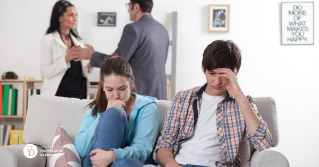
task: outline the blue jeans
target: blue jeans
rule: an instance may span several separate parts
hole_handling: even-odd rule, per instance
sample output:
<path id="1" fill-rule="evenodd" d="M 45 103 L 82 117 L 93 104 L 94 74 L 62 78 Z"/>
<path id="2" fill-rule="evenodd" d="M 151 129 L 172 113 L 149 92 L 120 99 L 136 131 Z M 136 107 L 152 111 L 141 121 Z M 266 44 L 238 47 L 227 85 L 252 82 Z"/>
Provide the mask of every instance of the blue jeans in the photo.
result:
<path id="1" fill-rule="evenodd" d="M 128 131 L 128 122 L 126 112 L 122 108 L 116 107 L 112 107 L 102 113 L 95 131 L 91 147 L 89 152 L 96 149 L 101 149 L 109 151 L 113 148 L 125 148 L 125 142 Z M 113 164 L 113 167 L 129 166 L 132 167 L 142 167 L 144 164 L 140 161 L 136 159 L 132 158 L 124 158 L 116 160 Z M 85 167 L 92 167 L 93 165 L 90 159 L 91 155 L 87 155 L 84 160 L 83 165 Z"/>

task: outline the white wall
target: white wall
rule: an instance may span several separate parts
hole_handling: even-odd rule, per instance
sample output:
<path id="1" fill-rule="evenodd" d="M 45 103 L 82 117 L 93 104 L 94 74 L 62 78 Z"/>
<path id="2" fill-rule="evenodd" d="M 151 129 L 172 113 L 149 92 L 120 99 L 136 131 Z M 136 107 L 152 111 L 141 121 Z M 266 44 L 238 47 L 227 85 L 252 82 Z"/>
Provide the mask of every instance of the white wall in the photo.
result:
<path id="1" fill-rule="evenodd" d="M 315 35 L 315 45 L 305 46 L 283 46 L 280 41 L 281 29 L 280 0 L 213 0 L 202 0 L 198 1 L 190 0 L 154 0 L 153 17 L 163 24 L 168 30 L 171 37 L 171 11 L 178 11 L 177 86 L 177 92 L 205 83 L 205 78 L 200 69 L 201 65 L 202 54 L 206 46 L 211 42 L 218 39 L 231 39 L 239 45 L 242 51 L 243 57 L 242 67 L 238 77 L 244 93 L 249 94 L 255 97 L 270 96 L 276 100 L 279 120 L 280 138 L 278 149 L 288 158 L 291 166 L 316 166 L 316 160 L 318 156 L 319 145 L 317 141 L 319 134 L 318 108 L 316 105 L 319 99 L 318 76 L 317 64 L 319 63 L 318 39 Z M 28 1 L 18 0 L 10 1 L 0 0 L 0 73 L 11 70 L 16 72 L 21 79 L 26 75 L 41 79 L 40 71 L 40 40 L 48 26 L 51 11 L 55 0 L 32 0 Z M 72 1 L 80 13 L 80 35 L 84 38 L 85 42 L 93 45 L 96 50 L 106 53 L 111 53 L 115 50 L 125 24 L 130 23 L 125 5 L 129 0 L 93 0 L 89 1 L 81 0 Z M 231 4 L 230 33 L 207 33 L 208 4 Z M 98 11 L 104 11 L 117 12 L 117 27 L 96 27 L 96 16 Z M 95 69 L 94 73 L 89 80 L 98 81 L 98 69 Z M 319 17 L 317 10 L 319 7 L 316 1 L 314 19 Z M 318 21 L 315 20 L 315 34 L 318 33 Z"/>

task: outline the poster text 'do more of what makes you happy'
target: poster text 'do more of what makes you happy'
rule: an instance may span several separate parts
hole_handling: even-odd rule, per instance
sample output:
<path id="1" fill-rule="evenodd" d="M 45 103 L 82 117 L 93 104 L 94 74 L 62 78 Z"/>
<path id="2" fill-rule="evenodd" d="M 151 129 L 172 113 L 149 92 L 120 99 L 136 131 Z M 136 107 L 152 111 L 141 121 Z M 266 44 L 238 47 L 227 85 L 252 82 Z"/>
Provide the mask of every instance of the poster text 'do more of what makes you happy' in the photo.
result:
<path id="1" fill-rule="evenodd" d="M 281 39 L 282 45 L 313 45 L 314 43 L 314 21 L 313 2 L 285 2 L 283 3 L 282 4 L 282 35 Z"/>

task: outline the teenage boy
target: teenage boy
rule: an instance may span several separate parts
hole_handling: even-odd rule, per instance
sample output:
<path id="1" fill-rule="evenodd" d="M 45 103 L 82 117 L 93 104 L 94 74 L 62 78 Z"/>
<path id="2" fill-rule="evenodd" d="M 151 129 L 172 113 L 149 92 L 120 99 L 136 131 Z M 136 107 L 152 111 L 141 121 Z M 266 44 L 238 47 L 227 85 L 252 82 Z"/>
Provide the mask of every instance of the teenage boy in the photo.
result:
<path id="1" fill-rule="evenodd" d="M 217 40 L 208 45 L 203 54 L 202 69 L 206 77 L 206 84 L 186 91 L 179 92 L 173 99 L 166 117 L 162 133 L 158 140 L 156 147 L 153 154 L 153 158 L 161 165 L 166 167 L 195 166 L 240 167 L 241 163 L 239 157 L 239 144 L 242 138 L 245 133 L 256 149 L 261 151 L 271 146 L 272 137 L 267 127 L 266 123 L 261 117 L 251 96 L 245 96 L 240 87 L 238 82 L 237 75 L 241 65 L 241 52 L 238 46 L 231 41 Z"/>

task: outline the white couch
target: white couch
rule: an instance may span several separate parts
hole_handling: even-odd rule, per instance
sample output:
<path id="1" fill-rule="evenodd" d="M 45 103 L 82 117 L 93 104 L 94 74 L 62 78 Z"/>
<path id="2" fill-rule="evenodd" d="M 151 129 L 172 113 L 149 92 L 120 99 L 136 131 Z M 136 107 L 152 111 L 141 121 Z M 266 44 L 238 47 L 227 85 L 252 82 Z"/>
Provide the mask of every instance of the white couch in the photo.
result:
<path id="1" fill-rule="evenodd" d="M 38 153 L 36 157 L 31 159 L 26 158 L 23 153 L 23 149 L 26 144 L 37 144 L 46 147 L 51 146 L 54 135 L 58 124 L 62 125 L 69 135 L 74 141 L 80 126 L 83 117 L 86 111 L 86 107 L 90 100 L 81 100 L 69 98 L 65 98 L 50 96 L 39 96 L 35 95 L 30 98 L 28 108 L 23 137 L 25 144 L 0 147 L 0 167 L 45 167 L 46 162 L 46 158 Z M 250 163 L 250 167 L 288 167 L 289 163 L 284 155 L 277 151 L 275 147 L 278 145 L 279 137 L 277 123 L 276 108 L 275 101 L 271 98 L 265 97 L 263 98 L 255 98 L 257 106 L 263 118 L 267 123 L 273 137 L 272 148 L 260 152 L 256 151 L 251 145 L 251 151 L 252 155 Z M 163 127 L 164 119 L 170 103 L 170 101 L 164 101 L 160 100 L 158 103 L 158 108 L 161 119 L 161 127 Z M 39 146 L 37 150 L 42 150 Z"/>

